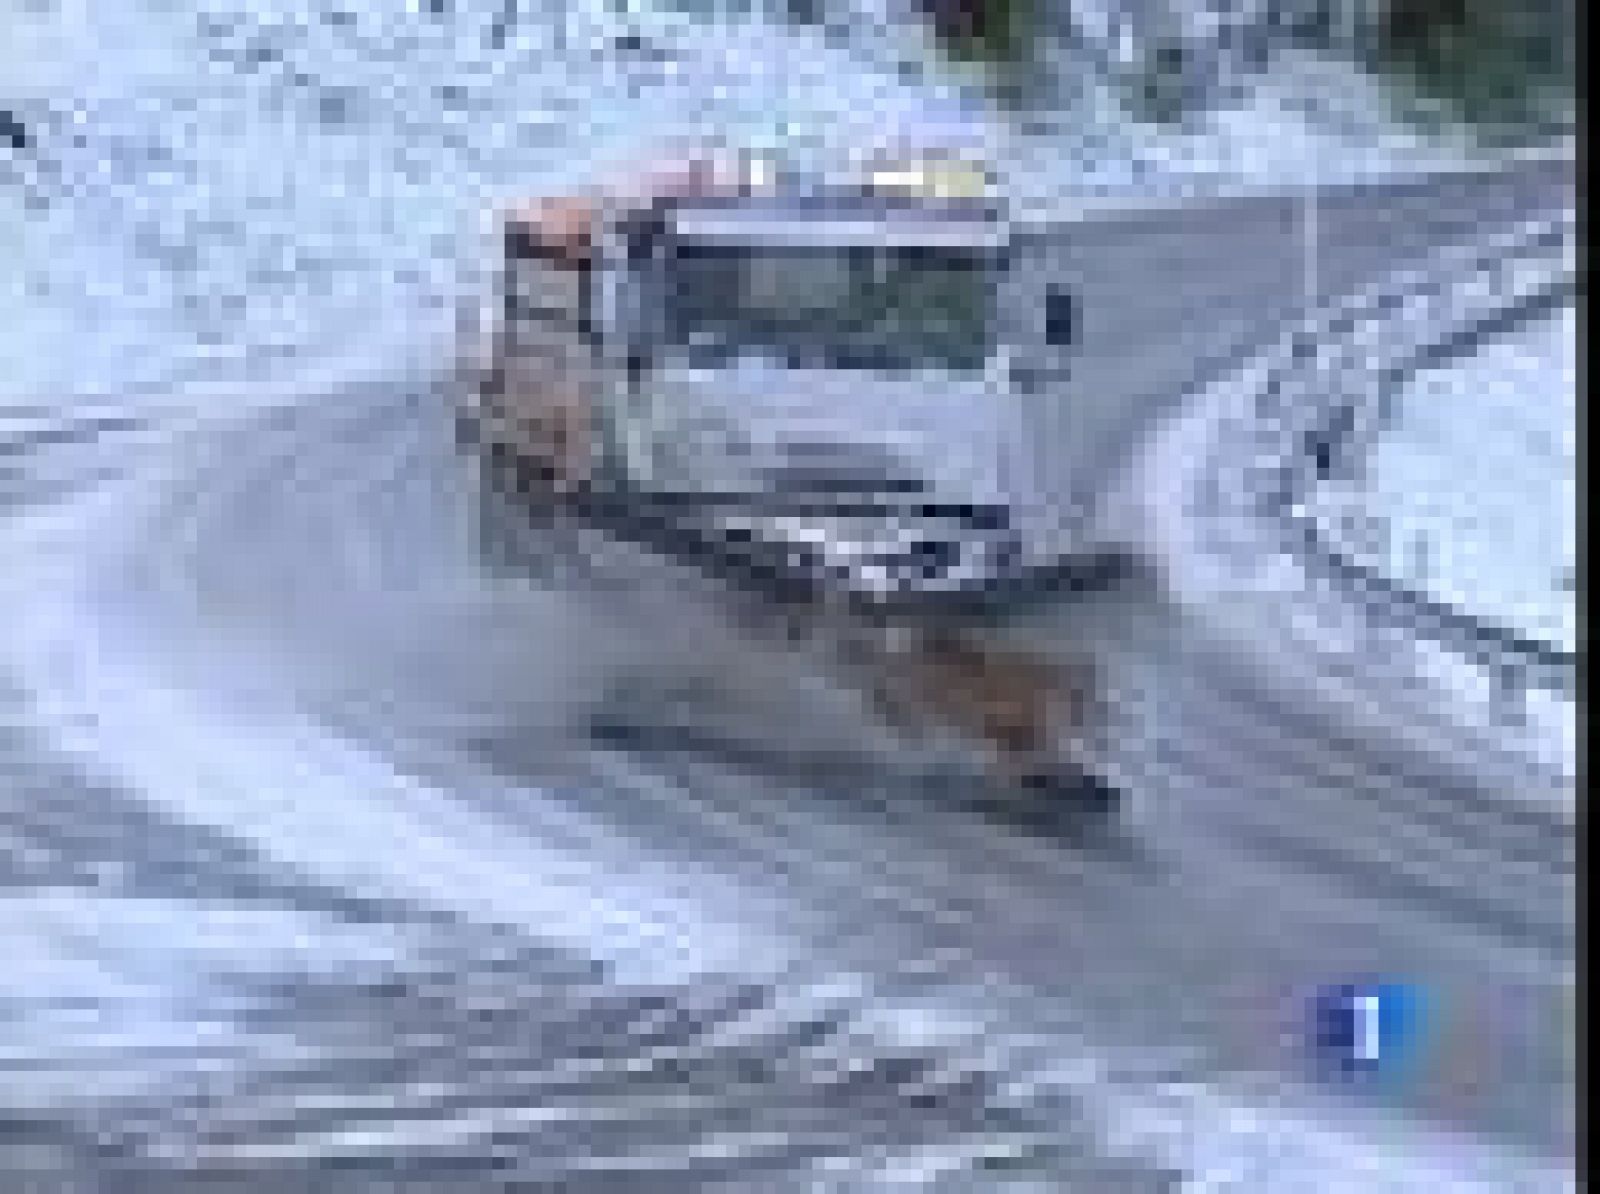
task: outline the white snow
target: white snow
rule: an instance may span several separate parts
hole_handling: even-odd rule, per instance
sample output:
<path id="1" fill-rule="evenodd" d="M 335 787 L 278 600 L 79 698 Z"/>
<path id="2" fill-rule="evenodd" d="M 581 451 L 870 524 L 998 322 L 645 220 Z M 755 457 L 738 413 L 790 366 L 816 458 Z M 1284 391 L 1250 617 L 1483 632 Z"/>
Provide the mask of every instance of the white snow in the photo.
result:
<path id="1" fill-rule="evenodd" d="M 1372 563 L 1382 572 L 1467 612 L 1572 652 L 1577 644 L 1577 601 L 1570 582 L 1577 551 L 1576 311 L 1572 307 L 1488 344 L 1470 358 L 1416 376 L 1397 397 L 1396 420 L 1376 444 L 1366 470 L 1363 504 L 1382 528 L 1369 546 Z"/>

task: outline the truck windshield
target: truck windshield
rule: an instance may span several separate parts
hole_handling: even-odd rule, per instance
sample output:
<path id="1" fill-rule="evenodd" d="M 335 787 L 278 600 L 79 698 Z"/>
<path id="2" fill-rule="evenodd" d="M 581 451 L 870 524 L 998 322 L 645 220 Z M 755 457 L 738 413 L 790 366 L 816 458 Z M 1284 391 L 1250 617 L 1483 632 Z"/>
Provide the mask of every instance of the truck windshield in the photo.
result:
<path id="1" fill-rule="evenodd" d="M 926 369 L 979 370 L 992 352 L 995 260 L 983 250 L 938 248 L 826 248 L 679 244 L 669 287 L 669 338 L 693 363 L 716 364 L 742 357 L 765 357 L 793 367 L 901 371 Z"/>

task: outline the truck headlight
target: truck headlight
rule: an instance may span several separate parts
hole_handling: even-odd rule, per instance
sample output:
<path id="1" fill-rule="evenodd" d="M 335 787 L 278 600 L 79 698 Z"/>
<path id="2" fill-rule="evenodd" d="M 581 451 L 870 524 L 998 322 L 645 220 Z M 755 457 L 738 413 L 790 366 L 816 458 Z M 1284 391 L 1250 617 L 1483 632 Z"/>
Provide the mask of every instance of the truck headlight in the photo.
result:
<path id="1" fill-rule="evenodd" d="M 872 170 L 868 177 L 868 186 L 875 191 L 932 199 L 955 199 L 979 198 L 992 194 L 993 184 L 988 172 L 979 164 L 957 158 L 924 158 L 882 165 Z"/>

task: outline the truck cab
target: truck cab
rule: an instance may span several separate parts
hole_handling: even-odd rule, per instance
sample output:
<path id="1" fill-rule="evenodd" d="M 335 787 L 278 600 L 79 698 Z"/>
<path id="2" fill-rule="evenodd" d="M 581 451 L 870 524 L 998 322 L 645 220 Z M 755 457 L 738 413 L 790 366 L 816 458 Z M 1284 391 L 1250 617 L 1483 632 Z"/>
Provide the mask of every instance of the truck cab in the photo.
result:
<path id="1" fill-rule="evenodd" d="M 602 204 L 578 223 L 512 217 L 504 223 L 495 301 L 488 315 L 491 366 L 472 400 L 485 441 L 563 480 L 572 499 L 738 566 L 755 578 L 874 605 L 987 599 L 1052 569 L 1075 550 L 1077 515 L 1063 497 L 1072 487 L 1051 447 L 1063 433 L 1078 315 L 1072 293 L 1056 284 L 1036 239 L 1016 230 L 973 166 L 947 163 L 884 166 L 849 185 L 745 173 L 736 184 L 631 204 Z"/>

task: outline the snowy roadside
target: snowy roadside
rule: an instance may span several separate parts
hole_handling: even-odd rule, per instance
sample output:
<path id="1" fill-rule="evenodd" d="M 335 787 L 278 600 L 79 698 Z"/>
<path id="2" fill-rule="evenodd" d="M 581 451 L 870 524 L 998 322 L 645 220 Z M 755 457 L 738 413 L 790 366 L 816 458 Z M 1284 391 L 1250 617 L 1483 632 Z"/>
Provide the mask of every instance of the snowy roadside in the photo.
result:
<path id="1" fill-rule="evenodd" d="M 1323 482 L 1308 497 L 1324 537 L 1346 555 L 1421 592 L 1569 653 L 1577 648 L 1576 594 L 1562 580 L 1576 570 L 1576 310 L 1568 303 L 1476 348 L 1469 360 L 1442 362 L 1396 384 L 1379 400 L 1396 403 L 1391 424 L 1381 428 L 1371 452 L 1349 477 Z"/>
<path id="2" fill-rule="evenodd" d="M 1574 219 L 1570 213 L 1439 259 L 1426 278 L 1393 278 L 1286 335 L 1279 345 L 1203 393 L 1155 438 L 1152 449 L 1130 470 L 1113 508 L 1134 521 L 1122 530 L 1151 555 L 1175 602 L 1287 686 L 1336 710 L 1349 727 L 1456 767 L 1480 785 L 1564 820 L 1573 814 L 1577 730 L 1574 701 L 1533 689 L 1509 692 L 1484 665 L 1448 638 L 1421 633 L 1424 627 L 1374 615 L 1335 575 L 1309 566 L 1296 547 L 1303 529 L 1286 531 L 1304 510 L 1267 508 L 1263 491 L 1309 465 L 1301 458 L 1317 417 L 1351 394 L 1326 383 L 1372 373 L 1427 346 L 1421 342 L 1540 292 L 1552 283 L 1545 240 Z"/>

